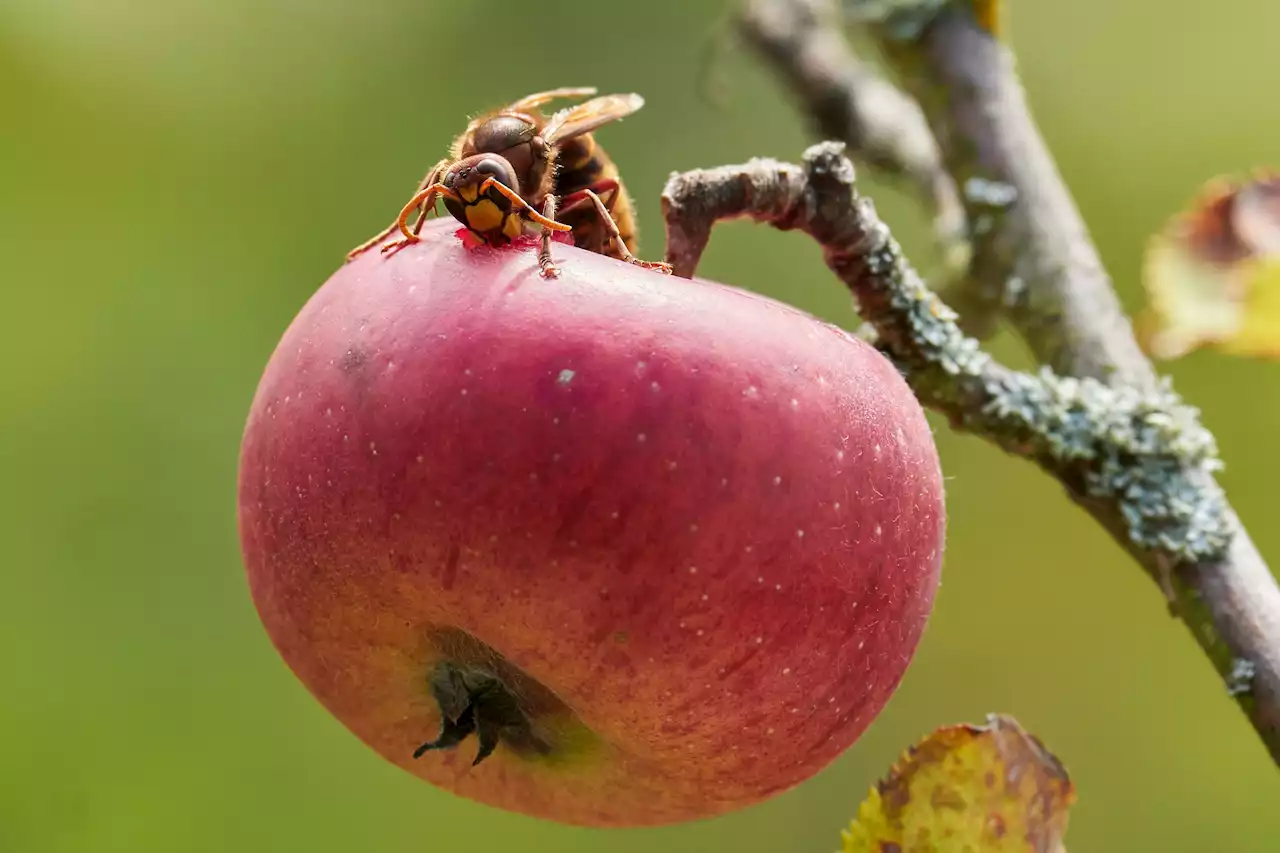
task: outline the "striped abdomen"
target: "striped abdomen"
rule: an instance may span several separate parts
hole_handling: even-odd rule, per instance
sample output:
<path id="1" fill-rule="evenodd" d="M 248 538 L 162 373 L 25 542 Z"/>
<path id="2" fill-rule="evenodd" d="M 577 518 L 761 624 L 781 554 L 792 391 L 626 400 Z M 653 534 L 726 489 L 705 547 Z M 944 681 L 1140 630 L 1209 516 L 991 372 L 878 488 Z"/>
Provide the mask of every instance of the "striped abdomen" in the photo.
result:
<path id="1" fill-rule="evenodd" d="M 597 192 L 611 210 L 612 216 L 628 250 L 636 254 L 636 223 L 632 202 L 620 179 L 618 169 L 601 146 L 597 144 L 591 134 L 585 134 L 561 143 L 557 159 L 558 170 L 554 182 L 554 194 L 560 199 L 580 190 L 595 187 L 600 181 L 611 180 L 618 182 L 611 205 L 608 194 Z M 588 203 L 562 214 L 557 212 L 556 219 L 573 227 L 574 240 L 578 247 L 613 257 L 620 257 L 615 242 L 609 239 L 608 232 L 601 222 L 594 205 Z"/>

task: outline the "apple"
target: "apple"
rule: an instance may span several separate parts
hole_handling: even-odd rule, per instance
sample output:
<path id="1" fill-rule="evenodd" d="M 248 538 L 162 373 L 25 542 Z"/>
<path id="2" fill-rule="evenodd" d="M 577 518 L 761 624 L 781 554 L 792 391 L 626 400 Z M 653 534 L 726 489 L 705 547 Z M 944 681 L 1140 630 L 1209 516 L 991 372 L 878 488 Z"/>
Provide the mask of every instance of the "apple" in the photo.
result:
<path id="1" fill-rule="evenodd" d="M 646 826 L 704 818 L 755 804 L 810 778 L 856 741 L 893 693 L 917 647 L 933 604 L 944 546 L 944 490 L 936 448 L 922 409 L 891 363 L 871 347 L 836 327 L 771 299 L 712 282 L 671 277 L 566 245 L 554 245 L 559 278 L 540 277 L 533 245 L 468 249 L 451 232 L 457 224 L 435 219 L 417 243 L 389 256 L 370 250 L 339 269 L 312 297 L 285 333 L 264 372 L 244 432 L 239 474 L 239 520 L 249 588 L 266 631 L 285 662 L 322 705 L 379 755 L 434 785 L 496 807 L 578 826 Z"/>

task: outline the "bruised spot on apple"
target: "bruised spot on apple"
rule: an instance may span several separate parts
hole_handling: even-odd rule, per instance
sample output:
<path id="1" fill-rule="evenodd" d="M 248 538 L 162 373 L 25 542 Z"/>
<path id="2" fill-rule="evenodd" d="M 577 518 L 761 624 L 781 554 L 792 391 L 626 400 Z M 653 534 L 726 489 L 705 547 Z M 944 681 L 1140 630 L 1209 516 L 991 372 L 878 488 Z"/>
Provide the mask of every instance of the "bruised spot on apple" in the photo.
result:
<path id="1" fill-rule="evenodd" d="M 268 635 L 293 672 L 329 711 L 384 758 L 444 789 L 507 810 L 583 826 L 643 826 L 698 819 L 754 804 L 812 777 L 856 740 L 895 691 L 926 625 L 939 578 L 945 527 L 943 484 L 933 437 L 918 403 L 890 363 L 862 341 L 777 301 L 715 283 L 669 277 L 568 246 L 554 247 L 560 278 L 540 278 L 532 247 L 466 250 L 445 221 L 435 221 L 418 242 L 388 257 L 371 250 L 337 271 L 295 318 L 267 365 L 248 418 L 240 461 L 239 518 L 249 586 Z"/>

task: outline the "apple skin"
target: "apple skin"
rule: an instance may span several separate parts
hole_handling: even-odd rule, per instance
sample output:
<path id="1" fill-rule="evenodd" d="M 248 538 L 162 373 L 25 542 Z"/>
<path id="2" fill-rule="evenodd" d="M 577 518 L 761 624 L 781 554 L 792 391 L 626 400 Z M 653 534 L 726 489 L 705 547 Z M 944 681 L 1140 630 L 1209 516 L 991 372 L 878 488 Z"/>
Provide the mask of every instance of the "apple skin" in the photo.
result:
<path id="1" fill-rule="evenodd" d="M 945 529 L 944 486 L 932 434 L 917 400 L 889 362 L 861 340 L 782 303 L 715 283 L 666 276 L 561 244 L 554 246 L 560 278 L 542 279 L 531 246 L 468 250 L 450 233 L 457 224 L 437 219 L 423 231 L 423 241 L 384 258 L 375 248 L 339 269 L 305 305 L 270 358 L 249 414 L 240 460 L 239 521 L 249 587 L 269 637 L 295 675 L 336 718 L 386 759 L 442 789 L 514 812 L 582 826 L 655 826 L 713 816 L 757 803 L 810 778 L 856 741 L 896 689 L 925 628 L 939 580 Z M 444 659 L 500 672 L 550 751 L 501 746 L 474 767 L 476 739 L 414 759 L 414 748 L 439 734 L 443 718 L 427 681 Z"/>

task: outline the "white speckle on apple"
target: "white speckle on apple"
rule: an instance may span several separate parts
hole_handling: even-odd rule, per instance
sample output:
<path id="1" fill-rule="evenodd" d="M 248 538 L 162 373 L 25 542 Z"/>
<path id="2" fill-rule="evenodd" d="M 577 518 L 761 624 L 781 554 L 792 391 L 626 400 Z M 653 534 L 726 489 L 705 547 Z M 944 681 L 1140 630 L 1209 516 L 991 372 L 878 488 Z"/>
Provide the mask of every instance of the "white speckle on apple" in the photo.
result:
<path id="1" fill-rule="evenodd" d="M 572 381 L 576 374 L 574 370 L 568 369 L 567 368 L 560 371 L 557 380 L 558 384 L 564 386 L 568 386 Z"/>

